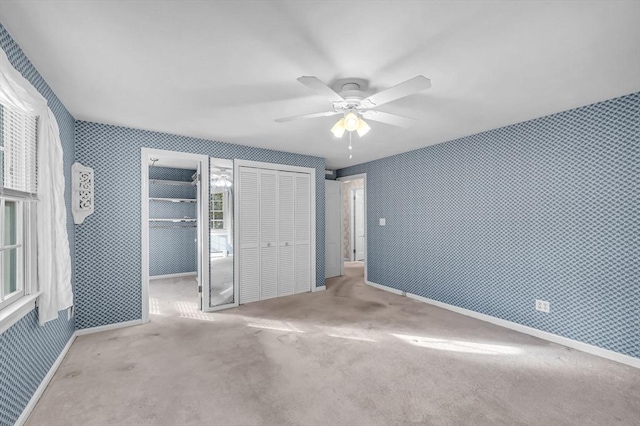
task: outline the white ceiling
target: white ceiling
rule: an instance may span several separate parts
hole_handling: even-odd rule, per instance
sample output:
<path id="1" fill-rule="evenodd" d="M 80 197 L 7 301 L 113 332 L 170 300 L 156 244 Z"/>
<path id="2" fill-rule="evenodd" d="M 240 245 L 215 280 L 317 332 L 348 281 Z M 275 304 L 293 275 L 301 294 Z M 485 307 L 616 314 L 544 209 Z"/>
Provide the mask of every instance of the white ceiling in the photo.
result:
<path id="1" fill-rule="evenodd" d="M 0 19 L 75 118 L 326 157 L 328 167 L 344 167 L 634 92 L 640 91 L 640 1 L 516 1 L 503 2 L 453 1 L 290 1 L 127 1 L 0 1 Z M 296 81 L 301 75 L 314 75 L 329 84 L 344 77 L 368 78 L 373 91 L 387 88 L 419 74 L 432 79 L 432 89 L 386 105 L 380 110 L 416 117 L 419 123 L 408 130 L 372 122 L 372 132 L 354 143 L 354 160 L 348 160 L 346 139 L 334 140 L 329 131 L 336 117 L 275 124 L 274 118 L 328 110 L 329 103 Z"/>

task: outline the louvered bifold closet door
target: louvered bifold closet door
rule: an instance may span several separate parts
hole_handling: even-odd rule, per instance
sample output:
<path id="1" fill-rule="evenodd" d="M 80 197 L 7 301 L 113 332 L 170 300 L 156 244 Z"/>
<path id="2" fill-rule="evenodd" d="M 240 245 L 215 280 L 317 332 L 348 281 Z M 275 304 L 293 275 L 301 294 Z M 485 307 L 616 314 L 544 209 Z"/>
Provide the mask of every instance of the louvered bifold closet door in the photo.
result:
<path id="1" fill-rule="evenodd" d="M 299 293 L 311 291 L 311 268 L 310 255 L 311 249 L 310 245 L 311 235 L 310 223 L 311 213 L 310 186 L 310 174 L 295 173 L 295 267 L 295 292 Z"/>
<path id="2" fill-rule="evenodd" d="M 259 178 L 261 173 L 256 169 L 240 167 L 238 179 L 239 227 L 239 246 L 240 253 L 239 276 L 240 303 L 247 303 L 260 300 L 260 274 L 259 217 Z"/>
<path id="3" fill-rule="evenodd" d="M 260 173 L 260 300 L 270 299 L 278 296 L 278 224 L 277 171 L 265 170 L 261 170 Z"/>
<path id="4" fill-rule="evenodd" d="M 295 174 L 287 172 L 279 172 L 278 177 L 278 267 L 278 296 L 284 296 L 294 294 L 295 290 L 295 271 L 294 267 L 295 263 Z"/>

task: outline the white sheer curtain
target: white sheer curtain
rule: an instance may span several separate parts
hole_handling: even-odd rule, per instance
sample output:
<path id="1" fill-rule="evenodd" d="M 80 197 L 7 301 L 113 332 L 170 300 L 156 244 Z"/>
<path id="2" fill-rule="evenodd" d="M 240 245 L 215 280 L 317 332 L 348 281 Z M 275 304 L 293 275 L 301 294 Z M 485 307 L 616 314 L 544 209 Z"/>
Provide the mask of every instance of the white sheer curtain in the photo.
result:
<path id="1" fill-rule="evenodd" d="M 223 204 L 226 208 L 224 214 L 227 230 L 228 239 L 228 243 L 229 247 L 226 249 L 233 252 L 233 232 L 234 228 L 233 217 L 233 190 L 231 187 L 227 187 L 223 196 L 224 198 Z"/>
<path id="2" fill-rule="evenodd" d="M 41 325 L 58 317 L 58 311 L 71 307 L 74 303 L 71 282 L 71 259 L 66 224 L 66 208 L 64 198 L 64 185 L 63 153 L 58 124 L 44 97 L 11 65 L 4 51 L 0 48 L 0 103 L 7 108 L 20 111 L 31 116 L 38 116 L 38 149 L 37 153 L 38 163 L 37 242 L 38 264 L 38 290 L 42 292 L 39 298 L 39 321 Z"/>

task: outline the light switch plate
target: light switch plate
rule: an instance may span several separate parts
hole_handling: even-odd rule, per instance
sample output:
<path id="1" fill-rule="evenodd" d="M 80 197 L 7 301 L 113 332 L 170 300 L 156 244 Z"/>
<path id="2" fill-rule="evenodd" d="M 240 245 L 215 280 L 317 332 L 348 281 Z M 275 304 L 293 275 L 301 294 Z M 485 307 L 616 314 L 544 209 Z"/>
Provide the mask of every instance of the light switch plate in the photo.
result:
<path id="1" fill-rule="evenodd" d="M 380 226 L 386 226 L 386 218 L 380 218 L 379 221 Z"/>

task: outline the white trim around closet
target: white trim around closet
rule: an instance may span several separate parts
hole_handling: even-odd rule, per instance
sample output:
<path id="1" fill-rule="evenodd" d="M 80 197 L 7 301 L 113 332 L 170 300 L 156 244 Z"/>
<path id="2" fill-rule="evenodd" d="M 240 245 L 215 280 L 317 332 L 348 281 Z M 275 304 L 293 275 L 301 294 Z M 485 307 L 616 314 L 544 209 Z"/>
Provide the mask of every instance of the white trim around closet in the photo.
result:
<path id="1" fill-rule="evenodd" d="M 209 256 L 208 252 L 209 242 L 208 226 L 202 225 L 208 221 L 209 173 L 209 157 L 206 155 L 148 148 L 142 147 L 141 152 L 141 278 L 141 323 L 149 323 L 149 226 L 149 156 L 169 156 L 174 159 L 192 160 L 200 163 L 200 172 L 201 178 L 198 197 L 201 201 L 199 205 L 198 218 L 198 230 L 203 247 L 198 247 L 198 261 L 202 266 L 200 281 L 204 293 L 209 287 Z M 202 261 L 206 253 L 207 260 Z M 207 248 L 205 253 L 203 246 Z"/>
<path id="2" fill-rule="evenodd" d="M 238 202 L 239 198 L 238 193 L 242 190 L 239 178 L 239 167 L 247 167 L 290 172 L 305 173 L 310 175 L 310 198 L 311 226 L 310 245 L 311 263 L 310 267 L 311 275 L 311 292 L 315 292 L 325 290 L 324 286 L 320 287 L 316 287 L 317 283 L 316 271 L 317 267 L 316 248 L 316 236 L 317 232 L 316 225 L 316 168 L 303 167 L 280 164 L 234 159 L 234 184 L 236 189 L 236 193 L 234 197 L 234 234 L 236 239 L 240 235 L 239 231 Z M 236 251 L 234 262 L 234 301 L 239 302 L 239 253 Z"/>

